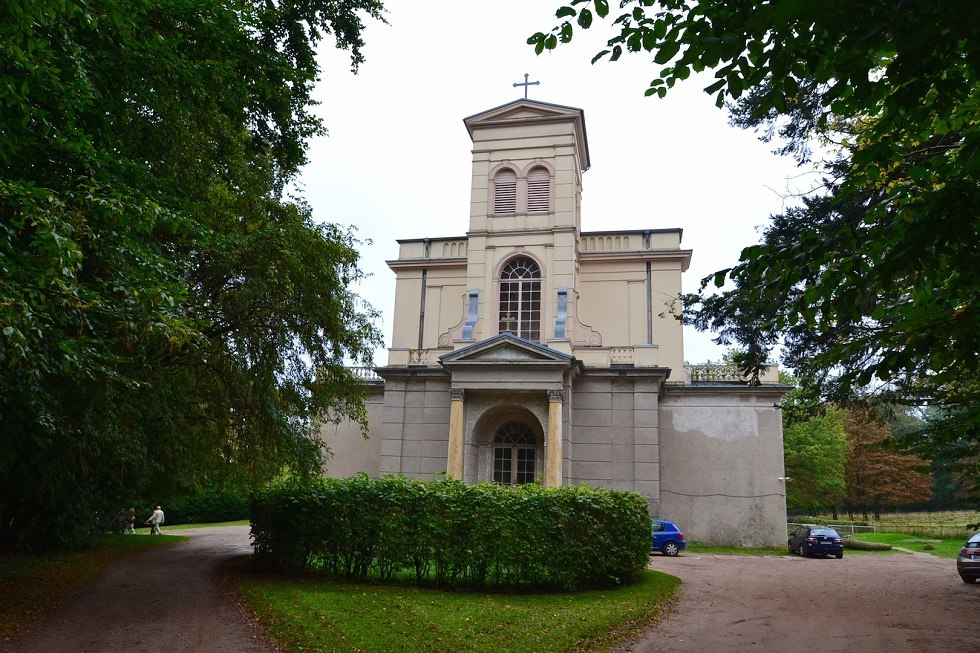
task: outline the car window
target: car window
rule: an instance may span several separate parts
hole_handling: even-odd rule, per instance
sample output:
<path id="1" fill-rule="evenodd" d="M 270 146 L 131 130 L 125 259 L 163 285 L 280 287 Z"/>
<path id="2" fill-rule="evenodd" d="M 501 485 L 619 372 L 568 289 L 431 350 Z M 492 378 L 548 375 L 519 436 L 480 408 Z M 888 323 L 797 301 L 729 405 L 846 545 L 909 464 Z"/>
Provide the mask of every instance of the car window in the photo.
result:
<path id="1" fill-rule="evenodd" d="M 813 528 L 811 534 L 815 535 L 831 537 L 839 537 L 839 534 L 834 529 L 828 528 Z"/>
<path id="2" fill-rule="evenodd" d="M 664 530 L 664 524 L 663 524 L 659 522 L 653 522 L 652 526 L 652 530 L 655 532 L 659 532 Z"/>
<path id="3" fill-rule="evenodd" d="M 980 546 L 980 533 L 973 535 L 965 544 L 975 546 Z"/>

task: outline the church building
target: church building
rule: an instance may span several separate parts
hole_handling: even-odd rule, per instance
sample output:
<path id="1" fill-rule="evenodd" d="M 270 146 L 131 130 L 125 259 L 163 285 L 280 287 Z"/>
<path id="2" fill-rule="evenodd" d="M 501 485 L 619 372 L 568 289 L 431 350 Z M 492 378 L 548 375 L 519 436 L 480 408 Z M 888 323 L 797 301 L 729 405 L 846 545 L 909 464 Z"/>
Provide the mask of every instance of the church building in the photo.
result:
<path id="1" fill-rule="evenodd" d="M 651 516 L 674 520 L 690 538 L 706 543 L 752 546 L 785 546 L 786 517 L 781 416 L 777 405 L 788 388 L 779 384 L 775 369 L 762 385 L 750 386 L 729 369 L 685 365 L 682 324 L 668 310 L 678 295 L 693 252 L 683 248 L 681 228 L 583 231 L 580 204 L 583 175 L 591 164 L 583 110 L 522 98 L 463 119 L 473 143 L 470 215 L 464 235 L 399 240 L 399 257 L 388 262 L 397 283 L 388 364 L 362 374 L 368 388 L 369 438 L 363 439 L 356 424 L 326 425 L 321 434 L 333 454 L 326 467 L 327 475 L 344 476 L 363 471 L 375 477 L 393 473 L 429 479 L 441 473 L 465 482 L 579 484 L 639 492 L 648 500 Z M 609 228 L 609 216 L 592 216 L 593 222 Z"/>

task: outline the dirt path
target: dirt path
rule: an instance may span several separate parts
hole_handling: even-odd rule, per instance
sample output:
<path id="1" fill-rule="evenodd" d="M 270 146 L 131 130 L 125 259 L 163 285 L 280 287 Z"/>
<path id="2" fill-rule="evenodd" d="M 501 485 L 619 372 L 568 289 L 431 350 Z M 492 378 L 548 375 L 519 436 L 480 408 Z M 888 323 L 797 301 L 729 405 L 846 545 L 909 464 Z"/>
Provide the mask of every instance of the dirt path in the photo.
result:
<path id="1" fill-rule="evenodd" d="M 684 581 L 673 606 L 662 620 L 631 643 L 617 649 L 617 653 L 739 651 L 902 652 L 980 651 L 980 621 L 975 617 L 980 606 L 980 584 L 967 585 L 956 575 L 954 562 L 925 554 L 845 555 L 844 559 L 785 556 L 702 556 L 683 554 L 675 558 L 652 556 L 650 567 L 679 577 Z"/>
<path id="2" fill-rule="evenodd" d="M 104 574 L 84 587 L 66 606 L 13 642 L 0 643 L 0 651 L 12 653 L 100 653 L 107 652 L 146 653 L 150 652 L 269 653 L 275 650 L 250 628 L 234 600 L 221 584 L 221 566 L 233 558 L 251 552 L 247 525 L 188 530 L 164 529 L 166 533 L 189 535 L 189 542 L 128 556 L 112 564 Z"/>

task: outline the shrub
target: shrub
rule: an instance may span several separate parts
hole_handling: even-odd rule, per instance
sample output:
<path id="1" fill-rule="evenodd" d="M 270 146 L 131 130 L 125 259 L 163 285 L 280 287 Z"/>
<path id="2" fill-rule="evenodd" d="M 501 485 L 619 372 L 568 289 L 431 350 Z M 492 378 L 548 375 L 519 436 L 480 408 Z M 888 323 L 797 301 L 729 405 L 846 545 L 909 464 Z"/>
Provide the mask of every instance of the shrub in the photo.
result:
<path id="1" fill-rule="evenodd" d="M 484 483 L 471 486 L 448 479 L 426 481 L 391 475 L 375 481 L 360 475 L 345 479 L 290 479 L 265 487 L 253 499 L 251 519 L 256 564 L 263 568 L 290 571 L 317 568 L 339 576 L 361 580 L 370 576 L 386 580 L 398 577 L 450 587 L 476 587 L 488 585 L 540 586 L 573 589 L 623 583 L 635 579 L 647 564 L 650 545 L 650 526 L 646 501 L 638 494 L 577 486 L 543 488 L 536 485 L 508 486 Z"/>
<path id="2" fill-rule="evenodd" d="M 214 489 L 200 489 L 193 495 L 174 498 L 162 504 L 165 511 L 167 524 L 184 524 L 235 521 L 248 518 L 250 502 L 248 490 Z"/>

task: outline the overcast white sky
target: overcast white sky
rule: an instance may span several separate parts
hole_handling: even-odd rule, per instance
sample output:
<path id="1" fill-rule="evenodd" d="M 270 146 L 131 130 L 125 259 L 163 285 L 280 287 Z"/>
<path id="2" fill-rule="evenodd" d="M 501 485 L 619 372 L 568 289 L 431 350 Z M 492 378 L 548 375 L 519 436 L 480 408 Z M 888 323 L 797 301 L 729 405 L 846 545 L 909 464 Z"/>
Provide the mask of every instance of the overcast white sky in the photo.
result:
<path id="1" fill-rule="evenodd" d="M 558 0 L 495 0 L 491 2 L 427 2 L 387 0 L 389 25 L 369 24 L 366 31 L 366 61 L 355 76 L 349 72 L 349 59 L 328 40 L 322 48 L 323 77 L 317 95 L 329 135 L 311 143 L 310 162 L 300 181 L 317 220 L 356 226 L 360 238 L 373 241 L 362 249 L 362 269 L 373 276 L 356 291 L 384 314 L 383 332 L 389 345 L 395 278 L 384 262 L 397 257 L 396 239 L 464 235 L 469 225 L 471 146 L 463 118 L 523 97 L 523 89 L 511 86 L 527 73 L 541 85 L 530 87 L 529 98 L 584 109 L 592 166 L 583 176 L 582 230 L 683 228 L 683 247 L 693 249 L 692 266 L 685 276 L 684 291 L 694 291 L 702 277 L 736 262 L 742 248 L 758 241 L 758 228 L 793 201 L 786 196 L 813 183 L 813 176 L 801 178 L 791 159 L 772 154 L 772 145 L 759 142 L 754 134 L 728 126 L 727 116 L 702 89 L 711 80 L 692 78 L 671 90 L 666 99 L 645 98 L 643 92 L 659 68 L 647 55 L 627 55 L 620 62 L 589 64 L 609 30 L 601 25 L 577 34 L 573 43 L 537 57 L 525 39 L 554 25 Z M 725 349 L 711 343 L 709 334 L 685 331 L 685 359 L 693 363 L 720 359 Z M 386 351 L 379 351 L 375 363 L 385 364 Z"/>

